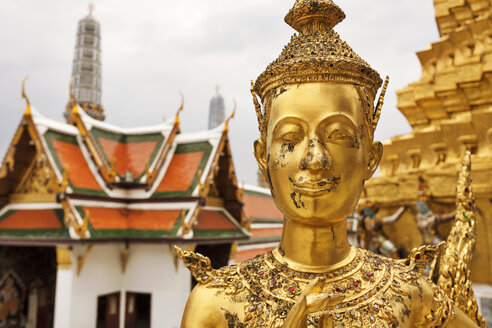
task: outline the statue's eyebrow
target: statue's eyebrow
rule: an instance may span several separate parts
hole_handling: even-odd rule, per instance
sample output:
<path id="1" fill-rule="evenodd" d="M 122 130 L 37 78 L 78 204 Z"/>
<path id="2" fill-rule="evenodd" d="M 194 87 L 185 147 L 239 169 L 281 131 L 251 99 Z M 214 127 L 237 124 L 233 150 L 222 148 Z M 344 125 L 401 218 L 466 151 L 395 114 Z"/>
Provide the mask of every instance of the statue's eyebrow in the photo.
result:
<path id="1" fill-rule="evenodd" d="M 331 114 L 326 117 L 321 121 L 320 126 L 323 125 L 327 125 L 335 123 L 341 122 L 348 125 L 348 126 L 356 131 L 357 127 L 353 120 L 348 116 L 346 114 L 340 113 L 333 113 L 335 114 Z"/>

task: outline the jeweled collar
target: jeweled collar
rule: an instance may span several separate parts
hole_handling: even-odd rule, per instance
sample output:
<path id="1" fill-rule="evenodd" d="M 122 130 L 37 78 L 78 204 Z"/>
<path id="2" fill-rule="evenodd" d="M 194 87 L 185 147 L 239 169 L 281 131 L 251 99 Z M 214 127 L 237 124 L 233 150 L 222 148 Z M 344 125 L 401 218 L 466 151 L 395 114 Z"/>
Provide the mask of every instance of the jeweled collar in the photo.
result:
<path id="1" fill-rule="evenodd" d="M 298 273 L 303 276 L 307 275 L 309 279 L 312 279 L 319 276 L 324 276 L 328 278 L 332 276 L 336 276 L 345 272 L 348 272 L 357 266 L 356 262 L 360 262 L 360 256 L 358 248 L 352 246 L 348 255 L 341 261 L 335 265 L 319 267 L 315 266 L 307 266 L 290 262 L 288 263 L 284 258 L 282 249 L 278 247 L 274 248 L 271 252 L 267 254 L 267 258 L 270 259 L 275 266 L 282 266 L 287 268 L 291 271 Z"/>

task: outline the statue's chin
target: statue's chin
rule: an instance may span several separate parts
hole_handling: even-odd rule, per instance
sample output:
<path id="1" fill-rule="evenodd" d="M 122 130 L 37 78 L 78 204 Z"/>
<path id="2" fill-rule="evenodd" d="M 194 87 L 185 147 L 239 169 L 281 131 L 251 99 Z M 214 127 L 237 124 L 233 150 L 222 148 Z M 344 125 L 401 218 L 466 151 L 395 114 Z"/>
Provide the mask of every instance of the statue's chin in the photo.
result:
<path id="1" fill-rule="evenodd" d="M 353 207 L 343 209 L 341 208 L 337 208 L 319 209 L 321 208 L 311 209 L 306 206 L 306 208 L 299 209 L 295 208 L 291 208 L 287 210 L 281 210 L 286 218 L 297 223 L 316 226 L 331 225 L 344 221 L 348 215 L 352 214 Z"/>
<path id="2" fill-rule="evenodd" d="M 284 216 L 297 223 L 320 226 L 325 225 L 331 225 L 345 220 L 347 216 L 352 213 L 357 203 L 357 199 L 350 197 L 336 197 L 342 195 L 336 194 L 329 194 L 311 197 L 304 195 L 299 195 L 292 192 L 291 197 L 280 198 L 275 196 L 275 201 L 277 206 Z"/>

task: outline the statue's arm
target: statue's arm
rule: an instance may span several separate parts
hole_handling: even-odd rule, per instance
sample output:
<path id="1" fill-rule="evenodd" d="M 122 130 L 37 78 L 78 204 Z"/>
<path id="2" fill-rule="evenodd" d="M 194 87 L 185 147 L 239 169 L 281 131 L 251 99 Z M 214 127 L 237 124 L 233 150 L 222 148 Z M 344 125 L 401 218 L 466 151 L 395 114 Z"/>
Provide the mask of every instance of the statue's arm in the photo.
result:
<path id="1" fill-rule="evenodd" d="M 446 297 L 443 291 L 438 288 L 435 284 L 424 278 L 419 280 L 419 284 L 423 291 L 422 298 L 416 296 L 419 294 L 415 294 L 413 298 L 414 302 L 414 307 L 412 313 L 415 317 L 416 322 L 415 326 L 418 327 L 433 328 L 437 327 L 444 328 L 474 328 L 479 326 L 462 311 L 458 307 L 453 301 Z M 449 305 L 452 309 L 452 313 L 448 313 L 447 309 Z"/>
<path id="2" fill-rule="evenodd" d="M 181 324 L 181 328 L 225 328 L 229 327 L 225 315 L 225 311 L 221 309 L 221 303 L 213 293 L 213 290 L 201 285 L 197 285 L 191 293 L 186 305 Z"/>
<path id="3" fill-rule="evenodd" d="M 402 206 L 392 215 L 384 218 L 382 220 L 383 224 L 386 224 L 393 223 L 400 219 L 402 215 L 406 209 L 406 207 Z"/>
<path id="4" fill-rule="evenodd" d="M 456 215 L 456 211 L 453 211 L 453 212 L 445 214 L 437 214 L 436 217 L 436 223 L 443 223 L 451 221 L 455 219 Z"/>
<path id="5" fill-rule="evenodd" d="M 454 306 L 454 312 L 456 313 L 455 317 L 450 320 L 447 326 L 447 327 L 452 328 L 472 328 L 479 327 L 476 322 L 475 322 L 471 319 L 462 311 L 456 306 Z"/>

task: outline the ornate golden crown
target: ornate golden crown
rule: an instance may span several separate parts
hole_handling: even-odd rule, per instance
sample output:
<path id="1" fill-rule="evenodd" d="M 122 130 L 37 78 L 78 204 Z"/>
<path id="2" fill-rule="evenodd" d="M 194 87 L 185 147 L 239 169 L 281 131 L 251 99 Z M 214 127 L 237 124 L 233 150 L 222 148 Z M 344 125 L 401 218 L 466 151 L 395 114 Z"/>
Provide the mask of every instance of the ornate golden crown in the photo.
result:
<path id="1" fill-rule="evenodd" d="M 278 58 L 268 66 L 264 72 L 260 74 L 255 83 L 252 82 L 252 92 L 261 131 L 266 113 L 262 113 L 256 94 L 264 102 L 269 92 L 281 86 L 289 84 L 296 84 L 309 82 L 332 81 L 363 86 L 373 100 L 382 82 L 378 73 L 356 54 L 346 42 L 342 41 L 337 33 L 332 28 L 345 18 L 345 13 L 331 0 L 297 0 L 285 17 L 285 22 L 299 32 L 291 38 L 289 44 L 283 50 Z M 372 110 L 368 116 L 373 132 L 377 124 L 388 81 L 386 79 L 376 110 Z"/>

